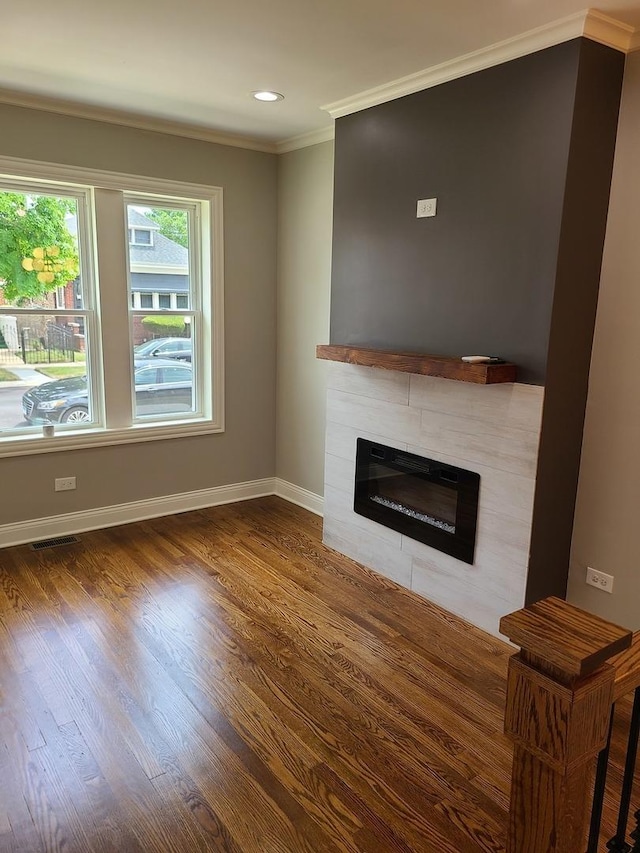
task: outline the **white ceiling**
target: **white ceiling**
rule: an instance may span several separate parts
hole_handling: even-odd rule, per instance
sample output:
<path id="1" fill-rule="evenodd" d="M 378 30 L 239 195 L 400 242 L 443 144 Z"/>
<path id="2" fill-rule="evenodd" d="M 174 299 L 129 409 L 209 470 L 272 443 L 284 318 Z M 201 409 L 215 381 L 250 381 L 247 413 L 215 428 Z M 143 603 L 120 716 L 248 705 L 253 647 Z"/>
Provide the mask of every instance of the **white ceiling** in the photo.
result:
<path id="1" fill-rule="evenodd" d="M 235 3 L 219 0 L 47 0 L 7 0 L 12 10 L 3 12 L 0 88 L 190 124 L 266 142 L 276 142 L 331 126 L 332 119 L 321 107 L 501 41 L 583 10 L 582 0 L 322 0 L 247 0 Z M 600 0 L 598 10 L 640 29 L 640 0 Z M 284 93 L 286 100 L 272 104 L 258 103 L 248 93 L 264 87 Z"/>

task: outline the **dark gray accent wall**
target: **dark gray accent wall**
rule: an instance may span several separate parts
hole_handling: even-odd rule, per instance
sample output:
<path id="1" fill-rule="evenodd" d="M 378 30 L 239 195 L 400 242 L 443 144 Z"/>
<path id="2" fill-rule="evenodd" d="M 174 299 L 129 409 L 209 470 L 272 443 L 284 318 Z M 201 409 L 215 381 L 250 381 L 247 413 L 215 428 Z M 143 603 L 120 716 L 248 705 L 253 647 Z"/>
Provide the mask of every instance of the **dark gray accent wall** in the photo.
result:
<path id="1" fill-rule="evenodd" d="M 334 228 L 330 343 L 362 345 L 446 355 L 497 354 L 520 365 L 520 381 L 542 384 L 544 379 L 580 52 L 583 39 L 579 39 L 340 119 L 336 122 Z M 438 197 L 437 217 L 416 219 L 418 198 Z"/>
<path id="2" fill-rule="evenodd" d="M 526 604 L 549 595 L 565 598 L 566 592 L 593 337 L 605 234 L 624 66 L 624 55 L 588 40 L 582 40 L 580 62 L 556 274 L 535 495 Z"/>
<path id="3" fill-rule="evenodd" d="M 625 56 L 610 48 L 582 38 L 338 120 L 336 130 L 331 342 L 455 356 L 475 353 L 499 355 L 519 365 L 518 381 L 546 385 L 538 463 L 526 603 L 551 595 L 565 597 L 592 344 Z M 418 198 L 438 197 L 436 218 L 415 219 Z"/>

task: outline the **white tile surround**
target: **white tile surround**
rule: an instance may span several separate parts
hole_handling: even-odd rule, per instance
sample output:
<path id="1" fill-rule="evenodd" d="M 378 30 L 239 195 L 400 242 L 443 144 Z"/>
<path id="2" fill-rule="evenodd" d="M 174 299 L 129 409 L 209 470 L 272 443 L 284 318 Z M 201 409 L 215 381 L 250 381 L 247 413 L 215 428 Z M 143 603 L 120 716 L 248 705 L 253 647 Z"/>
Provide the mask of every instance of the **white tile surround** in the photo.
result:
<path id="1" fill-rule="evenodd" d="M 517 384 L 481 385 L 333 362 L 329 365 L 325 467 L 324 543 L 422 595 L 497 636 L 499 617 L 524 605 L 538 448 L 544 391 L 543 387 Z M 353 512 L 356 437 L 362 437 L 477 472 L 481 476 L 475 563 L 471 566 Z"/>

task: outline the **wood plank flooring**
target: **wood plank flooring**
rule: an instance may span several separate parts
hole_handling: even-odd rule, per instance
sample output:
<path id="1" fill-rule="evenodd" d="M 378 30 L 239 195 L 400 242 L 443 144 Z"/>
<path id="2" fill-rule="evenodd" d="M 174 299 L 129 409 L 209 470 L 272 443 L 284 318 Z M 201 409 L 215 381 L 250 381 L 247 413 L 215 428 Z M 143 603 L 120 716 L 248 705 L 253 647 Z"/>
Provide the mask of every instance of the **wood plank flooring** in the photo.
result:
<path id="1" fill-rule="evenodd" d="M 503 851 L 512 749 L 502 732 L 506 667 L 511 648 L 321 545 L 321 519 L 273 497 L 84 534 L 79 544 L 35 552 L 26 546 L 0 551 L 0 852 L 62 851 L 66 853 L 228 851 L 232 853 L 444 853 L 499 853 Z"/>

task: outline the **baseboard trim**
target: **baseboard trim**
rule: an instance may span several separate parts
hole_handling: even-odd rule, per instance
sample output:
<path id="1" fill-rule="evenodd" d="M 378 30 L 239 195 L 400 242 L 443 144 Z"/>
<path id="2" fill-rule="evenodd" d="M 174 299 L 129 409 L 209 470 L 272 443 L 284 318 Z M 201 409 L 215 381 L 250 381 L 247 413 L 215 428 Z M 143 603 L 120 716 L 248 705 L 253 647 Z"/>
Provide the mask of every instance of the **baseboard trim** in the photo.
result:
<path id="1" fill-rule="evenodd" d="M 69 535 L 200 509 L 272 495 L 276 495 L 318 515 L 323 515 L 323 497 L 279 478 L 266 478 L 257 480 L 103 507 L 19 522 L 0 526 L 0 549 L 64 535 Z"/>
<path id="2" fill-rule="evenodd" d="M 169 515 L 281 493 L 277 491 L 275 477 L 257 480 L 115 505 L 36 519 L 0 526 L 0 548 L 22 544 L 58 536 L 74 534 Z M 289 500 L 286 494 L 280 495 Z"/>
<path id="3" fill-rule="evenodd" d="M 315 514 L 321 516 L 323 515 L 323 497 L 301 487 L 279 478 L 275 478 L 275 494 L 280 497 L 292 503 L 302 507 Z"/>

